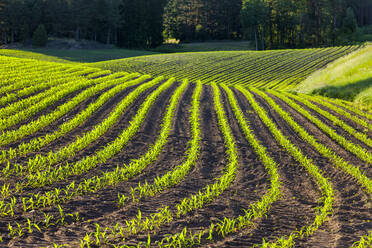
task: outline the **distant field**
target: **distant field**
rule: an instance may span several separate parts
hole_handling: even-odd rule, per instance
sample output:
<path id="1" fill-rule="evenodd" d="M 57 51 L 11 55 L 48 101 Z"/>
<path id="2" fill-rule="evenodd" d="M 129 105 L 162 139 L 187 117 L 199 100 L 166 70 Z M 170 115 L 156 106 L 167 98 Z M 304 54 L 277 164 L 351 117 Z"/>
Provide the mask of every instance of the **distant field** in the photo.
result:
<path id="1" fill-rule="evenodd" d="M 155 76 L 175 77 L 178 81 L 186 78 L 192 81 L 200 80 L 204 83 L 225 83 L 231 85 L 248 85 L 263 88 L 284 89 L 288 89 L 292 88 L 305 79 L 311 74 L 333 61 L 357 49 L 357 46 L 337 47 L 318 49 L 288 50 L 260 51 L 239 51 L 217 52 L 187 53 L 166 54 L 138 57 L 94 63 L 89 65 L 115 72 L 122 71 L 146 73 Z"/>
<path id="2" fill-rule="evenodd" d="M 0 49 L 0 55 L 22 58 L 27 58 L 53 62 L 70 63 L 72 62 L 87 63 L 103 61 L 132 57 L 157 54 L 156 52 L 145 51 L 141 50 L 117 49 L 49 49 L 42 48 L 38 49 L 15 50 L 5 49 Z"/>
<path id="3" fill-rule="evenodd" d="M 252 42 L 248 41 L 216 41 L 210 42 L 212 41 L 208 41 L 204 42 L 183 43 L 179 44 L 166 44 L 153 49 L 153 50 L 157 52 L 168 53 L 193 52 L 197 52 L 216 51 L 238 51 L 253 50 Z"/>
<path id="4" fill-rule="evenodd" d="M 370 248 L 372 243 L 372 180 L 372 115 L 355 108 L 345 101 L 239 85 L 205 84 L 129 72 L 104 70 L 75 63 L 58 63 L 5 56 L 0 56 L 0 247 L 156 247 L 160 248 L 171 247 L 335 247 Z M 221 63 L 235 75 L 233 69 L 242 70 L 254 65 L 260 78 L 281 76 L 292 83 L 322 64 L 356 48 L 343 48 L 284 51 L 243 54 L 239 53 L 203 54 L 192 57 L 186 54 L 177 55 L 186 60 L 185 72 L 192 72 L 187 66 L 194 60 L 201 76 L 212 70 L 215 63 L 217 72 L 222 72 Z M 175 64 L 174 57 L 154 56 L 169 67 Z M 228 58 L 235 62 L 233 68 L 227 67 Z M 285 82 L 280 79 L 270 79 L 276 83 Z M 168 64 L 164 58 L 172 59 Z"/>

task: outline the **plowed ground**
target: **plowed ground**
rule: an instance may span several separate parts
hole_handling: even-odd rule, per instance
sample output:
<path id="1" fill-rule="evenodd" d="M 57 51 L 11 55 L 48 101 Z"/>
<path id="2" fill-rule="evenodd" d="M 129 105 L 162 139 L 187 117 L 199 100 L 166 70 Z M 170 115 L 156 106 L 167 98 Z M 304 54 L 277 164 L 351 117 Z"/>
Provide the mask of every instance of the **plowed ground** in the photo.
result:
<path id="1" fill-rule="evenodd" d="M 185 160 L 185 155 L 191 135 L 191 128 L 189 120 L 192 96 L 196 86 L 191 82 L 181 96 L 176 109 L 167 143 L 156 160 L 148 166 L 139 174 L 114 186 L 109 186 L 90 193 L 74 196 L 69 200 L 51 206 L 23 211 L 21 201 L 22 197 L 43 193 L 58 188 L 64 188 L 73 181 L 77 184 L 123 165 L 144 155 L 158 137 L 165 112 L 172 96 L 180 83 L 176 82 L 162 93 L 151 107 L 138 131 L 126 146 L 105 162 L 81 175 L 70 176 L 66 179 L 41 187 L 27 187 L 21 192 L 12 193 L 4 202 L 8 202 L 11 196 L 17 199 L 14 217 L 9 215 L 0 217 L 0 232 L 2 236 L 1 247 L 50 247 L 54 244 L 78 247 L 87 233 L 95 232 L 98 224 L 104 229 L 118 223 L 125 225 L 125 221 L 136 217 L 140 209 L 143 218 L 148 217 L 162 206 L 168 206 L 172 210 L 185 198 L 198 192 L 215 181 L 223 172 L 227 162 L 224 138 L 219 127 L 216 113 L 213 103 L 213 90 L 211 86 L 203 85 L 200 103 L 200 121 L 201 137 L 199 158 L 190 173 L 177 184 L 151 197 L 141 199 L 137 202 L 130 201 L 124 206 L 118 207 L 118 194 L 130 195 L 132 187 L 149 182 L 173 169 Z M 315 181 L 303 167 L 280 145 L 252 107 L 246 97 L 237 89 L 231 88 L 257 140 L 267 148 L 267 152 L 277 164 L 281 183 L 281 198 L 274 202 L 266 216 L 261 217 L 249 228 L 238 230 L 224 237 L 217 237 L 212 241 L 202 240 L 201 247 L 249 247 L 262 244 L 262 240 L 275 241 L 278 237 L 287 236 L 305 226 L 311 225 L 316 215 L 315 208 L 320 205 L 322 195 Z M 195 233 L 224 218 L 236 218 L 244 214 L 244 210 L 259 199 L 269 189 L 269 176 L 262 162 L 245 137 L 233 112 L 225 91 L 220 88 L 222 93 L 221 97 L 238 153 L 238 172 L 232 185 L 214 200 L 180 218 L 174 217 L 172 221 L 153 230 L 130 235 L 125 240 L 115 239 L 105 244 L 96 245 L 93 241 L 92 246 L 113 247 L 113 244 L 135 246 L 140 242 L 146 243 L 150 235 L 152 242 L 159 241 L 169 235 L 179 233 L 186 227 L 191 232 Z M 295 247 L 349 247 L 366 235 L 372 228 L 372 206 L 371 195 L 351 176 L 336 166 L 300 137 L 292 128 L 263 98 L 251 91 L 256 101 L 267 111 L 269 118 L 273 120 L 284 135 L 321 169 L 324 177 L 328 178 L 335 192 L 333 210 L 324 224 L 309 237 L 295 240 Z M 92 130 L 94 126 L 102 122 L 113 110 L 119 102 L 138 86 L 132 86 L 118 94 L 103 105 L 77 128 L 60 138 L 34 152 L 11 159 L 10 163 L 26 164 L 28 160 L 39 154 L 44 155 L 72 143 L 77 137 Z M 158 85 L 145 91 L 132 103 L 108 131 L 88 146 L 67 159 L 54 165 L 56 167 L 67 162 L 72 164 L 96 152 L 115 140 L 122 131 L 129 126 L 131 121 L 146 98 L 157 89 Z M 368 176 L 372 175 L 371 165 L 356 156 L 342 146 L 304 117 L 301 113 L 273 95 L 268 94 L 279 106 L 292 115 L 293 119 L 320 142 L 333 150 L 336 154 L 360 169 Z M 54 132 L 60 124 L 75 116 L 98 98 L 103 92 L 86 100 L 67 114 L 42 130 L 8 145 L 1 146 L 1 150 L 8 150 L 37 137 Z M 371 153 L 371 147 L 357 139 L 316 112 L 301 105 L 318 118 L 352 143 L 359 145 Z M 59 222 L 46 228 L 44 214 L 60 217 L 58 205 L 67 213 L 79 213 L 79 220 L 67 215 L 63 223 Z M 25 175 L 15 175 L 0 179 L 1 185 L 8 184 L 15 189 L 17 182 L 25 182 Z M 356 130 L 364 132 L 365 128 L 343 116 L 329 110 L 335 116 L 345 121 Z M 57 102 L 44 111 L 37 114 L 28 121 L 34 120 L 56 109 L 62 102 Z M 10 235 L 9 224 L 15 228 L 17 223 L 24 227 L 22 235 Z M 38 224 L 40 230 L 32 226 L 32 232 L 27 229 L 28 220 Z M 372 130 L 367 130 L 367 136 L 371 138 Z M 11 128 L 15 130 L 25 122 Z M 0 169 L 6 167 L 4 162 Z M 372 121 L 361 116 L 364 120 Z"/>

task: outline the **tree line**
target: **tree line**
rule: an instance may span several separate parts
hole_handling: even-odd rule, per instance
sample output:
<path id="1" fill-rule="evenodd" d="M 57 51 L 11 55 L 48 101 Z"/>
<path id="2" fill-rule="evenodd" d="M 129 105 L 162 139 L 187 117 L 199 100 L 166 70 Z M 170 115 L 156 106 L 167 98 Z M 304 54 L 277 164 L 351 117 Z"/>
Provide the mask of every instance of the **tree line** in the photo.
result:
<path id="1" fill-rule="evenodd" d="M 340 44 L 344 44 L 354 40 L 358 26 L 372 25 L 372 0 L 243 0 L 243 4 L 241 14 L 241 19 L 245 34 L 255 41 L 256 48 L 265 49 L 265 46 L 272 48 L 295 47 L 322 46 L 334 46 Z"/>
<path id="2" fill-rule="evenodd" d="M 0 43 L 31 42 L 33 35 L 45 32 L 49 37 L 72 38 L 77 40 L 86 39 L 127 47 L 138 47 L 147 48 L 159 46 L 165 39 L 174 38 L 182 41 L 236 39 L 245 39 L 254 40 L 257 49 L 309 46 L 320 46 L 335 45 L 352 40 L 358 26 L 372 25 L 372 0 L 366 0 L 0 0 Z"/>

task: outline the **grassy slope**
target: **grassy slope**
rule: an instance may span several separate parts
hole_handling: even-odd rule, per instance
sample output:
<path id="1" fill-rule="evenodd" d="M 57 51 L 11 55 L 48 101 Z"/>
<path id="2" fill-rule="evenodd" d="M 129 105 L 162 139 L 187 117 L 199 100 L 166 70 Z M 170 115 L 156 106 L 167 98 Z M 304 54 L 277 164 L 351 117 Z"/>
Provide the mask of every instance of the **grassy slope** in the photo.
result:
<path id="1" fill-rule="evenodd" d="M 30 58 L 44 61 L 48 61 L 64 63 L 78 62 L 79 63 L 88 63 L 111 60 L 124 58 L 141 56 L 148 55 L 157 54 L 156 52 L 152 52 L 140 50 L 118 49 L 73 49 L 75 50 L 67 49 L 49 49 L 42 48 L 38 49 L 13 50 L 5 49 L 0 49 L 0 55 L 10 56 L 14 57 L 23 58 Z"/>
<path id="2" fill-rule="evenodd" d="M 296 91 L 309 94 L 317 94 L 329 97 L 342 99 L 352 101 L 372 107 L 372 44 L 369 44 L 364 47 L 348 55 L 341 58 L 330 64 L 324 69 L 316 72 L 296 87 Z"/>

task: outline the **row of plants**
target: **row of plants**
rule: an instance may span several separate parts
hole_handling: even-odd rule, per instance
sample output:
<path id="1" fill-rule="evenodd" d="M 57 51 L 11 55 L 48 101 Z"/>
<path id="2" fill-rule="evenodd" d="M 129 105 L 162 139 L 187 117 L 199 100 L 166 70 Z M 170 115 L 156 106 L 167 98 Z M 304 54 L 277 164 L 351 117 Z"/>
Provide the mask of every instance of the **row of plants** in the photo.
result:
<path id="1" fill-rule="evenodd" d="M 222 53 L 217 56 L 221 60 L 220 64 L 216 64 L 214 59 L 207 57 L 198 64 L 191 64 L 189 68 L 193 70 L 184 70 L 179 76 L 195 79 L 199 79 L 204 82 L 211 82 L 216 81 L 221 82 L 225 82 L 227 79 L 232 82 L 237 82 L 242 79 L 251 81 L 263 74 L 260 72 L 263 70 L 273 69 L 271 67 L 278 63 L 277 59 L 282 56 L 287 56 L 294 53 L 290 51 L 281 51 L 276 53 L 268 53 L 260 54 L 256 53 L 250 54 L 252 56 L 245 56 L 241 54 L 235 55 L 227 59 L 223 57 L 230 55 Z M 170 71 L 166 73 L 171 75 L 174 71 Z M 176 67 L 172 69 L 178 74 Z M 227 63 L 230 59 L 234 63 Z M 211 72 L 206 73 L 207 69 Z"/>
<path id="2" fill-rule="evenodd" d="M 255 64 L 269 64 L 276 60 L 277 56 L 278 57 L 288 53 L 286 52 L 282 52 L 273 55 L 269 53 L 260 54 L 256 53 L 250 54 L 252 55 L 248 57 L 233 53 L 230 57 L 228 53 L 215 54 L 211 59 L 208 55 L 202 60 L 195 64 L 192 63 L 189 65 L 192 72 L 191 74 L 189 70 L 184 70 L 184 72 L 178 72 L 176 68 L 173 65 L 173 70 L 165 72 L 169 75 L 172 75 L 172 73 L 176 73 L 181 77 L 187 77 L 193 80 L 199 80 L 205 82 L 212 82 L 216 80 L 220 80 L 223 81 L 230 76 L 234 75 L 238 75 L 247 71 L 251 71 L 250 75 L 254 75 L 257 70 L 258 70 L 255 66 Z M 232 61 L 235 63 L 226 63 L 227 59 Z M 209 71 L 209 74 L 204 72 Z M 230 73 L 225 73 L 228 71 Z"/>
<path id="3" fill-rule="evenodd" d="M 318 106 L 312 103 L 308 100 L 306 98 L 285 92 L 283 92 L 284 95 L 301 103 L 320 114 L 322 116 L 331 121 L 332 121 L 333 125 L 341 127 L 344 130 L 348 133 L 353 136 L 360 141 L 364 143 L 370 147 L 372 147 L 372 140 L 368 137 L 367 133 L 362 133 L 358 131 L 340 119 L 335 116 L 328 111 L 324 110 Z"/>
<path id="4" fill-rule="evenodd" d="M 51 73 L 66 70 L 71 67 L 58 64 L 52 64 L 54 65 L 43 63 L 44 64 L 30 63 L 24 63 L 21 59 L 13 60 L 15 59 L 10 60 L 6 57 L 0 57 L 0 62 L 7 63 L 2 65 L 0 71 L 2 72 L 0 76 L 1 81 L 0 83 L 0 87 L 5 87 L 11 85 L 19 80 L 24 81 L 28 80 L 31 83 L 43 81 L 45 80 L 44 76 Z M 20 71 L 25 72 L 20 75 Z"/>
<path id="5" fill-rule="evenodd" d="M 83 149 L 103 135 L 118 119 L 122 114 L 135 99 L 146 90 L 154 86 L 163 81 L 163 77 L 159 77 L 149 82 L 142 84 L 133 91 L 119 103 L 105 120 L 98 124 L 90 131 L 76 138 L 75 141 L 65 146 L 54 152 L 52 151 L 45 155 L 38 155 L 28 161 L 27 165 L 13 164 L 11 169 L 6 169 L 6 175 L 16 175 L 20 176 L 24 175 L 29 179 L 29 183 L 33 178 L 39 178 L 42 176 L 41 172 L 44 173 L 61 170 L 62 166 L 56 168 L 52 166 L 61 161 L 75 155 L 79 151 Z M 139 84 L 151 77 L 147 75 L 145 75 L 126 83 L 127 87 Z M 29 185 L 28 183 L 24 182 L 16 187 L 22 189 L 22 184 Z M 129 74 L 133 77 L 138 76 L 135 74 Z M 130 78 L 123 79 L 124 82 Z M 116 84 L 120 82 L 114 80 Z M 66 167 L 70 166 L 67 162 Z M 130 126 L 134 126 L 132 122 Z M 159 95 L 161 93 L 157 91 Z"/>
<path id="6" fill-rule="evenodd" d="M 181 96 L 185 91 L 189 84 L 186 80 L 184 83 L 180 85 L 173 95 L 169 105 L 167 108 L 166 113 L 163 119 L 162 127 L 157 140 L 147 153 L 139 159 L 134 159 L 129 166 L 124 165 L 122 168 L 121 179 L 116 181 L 110 180 L 107 185 L 99 184 L 95 185 L 97 188 L 93 191 L 92 190 L 93 183 L 90 183 L 87 191 L 83 191 L 79 190 L 84 183 L 82 183 L 76 188 L 72 186 L 67 188 L 65 191 L 58 189 L 47 192 L 42 196 L 38 194 L 31 197 L 26 197 L 22 198 L 22 209 L 24 212 L 29 211 L 34 211 L 42 205 L 43 208 L 53 206 L 57 206 L 63 214 L 56 216 L 49 216 L 48 223 L 51 225 L 64 224 L 64 217 L 69 216 L 74 217 L 78 213 L 66 213 L 62 211 L 60 204 L 67 200 L 71 199 L 74 194 L 84 194 L 95 191 L 104 187 L 118 183 L 124 180 L 123 176 L 125 175 L 124 170 L 126 170 L 126 176 L 128 177 L 133 176 L 135 170 L 139 173 L 143 168 L 157 159 L 167 141 L 174 119 L 175 111 Z M 26 224 L 18 224 L 17 229 L 21 230 L 13 233 L 13 235 L 18 235 L 18 233 L 24 233 L 24 231 L 34 227 L 40 226 L 41 221 L 31 221 L 27 219 Z M 59 192 L 64 192 L 65 194 L 62 200 L 52 202 L 46 199 L 50 194 L 59 198 L 60 194 Z M 175 80 L 169 80 L 167 84 L 169 86 Z M 112 180 L 118 177 L 111 177 Z M 119 171 L 113 171 L 112 174 Z M 95 182 L 102 182 L 98 180 Z M 46 228 L 48 227 L 44 226 L 42 227 Z"/>
<path id="7" fill-rule="evenodd" d="M 23 211 L 32 211 L 42 207 L 53 206 L 71 199 L 74 195 L 87 193 L 96 191 L 92 187 L 96 182 L 96 187 L 97 189 L 105 187 L 114 182 L 116 183 L 121 180 L 116 180 L 120 175 L 119 167 L 114 171 L 105 173 L 102 177 L 99 176 L 83 180 L 78 186 L 74 181 L 63 189 L 59 188 L 54 188 L 42 194 L 31 194 L 30 196 L 19 199 L 15 197 L 8 196 L 8 198 L 0 202 L 0 216 L 14 216 L 14 211 L 21 203 Z M 174 83 L 174 79 L 170 79 L 163 84 L 148 97 L 141 107 L 136 116 L 132 119 L 130 127 L 124 130 L 122 137 L 128 140 L 134 135 L 133 130 L 136 131 L 139 127 L 151 106 L 157 98 L 157 97 Z M 163 77 L 159 77 L 138 87 L 123 100 L 121 105 L 113 111 L 120 115 L 124 111 L 126 106 L 135 99 L 145 90 L 163 81 Z M 107 156 L 104 158 L 92 155 L 96 157 L 94 165 L 87 162 L 84 168 L 79 167 L 82 163 L 82 161 L 86 161 L 89 156 L 75 164 L 74 169 L 78 169 L 82 173 L 83 169 L 88 170 L 94 167 L 104 159 L 108 159 Z M 113 143 L 96 153 L 104 155 L 102 152 L 108 150 L 107 147 L 111 148 L 111 150 L 116 149 L 116 153 L 120 147 L 116 144 Z M 22 182 L 16 184 L 16 192 L 22 192 L 23 188 L 27 187 L 27 183 Z M 36 175 L 40 175 L 46 171 L 35 170 L 35 174 L 28 174 L 28 176 Z M 136 84 L 140 83 L 143 79 L 135 80 Z M 110 151 L 106 155 L 112 155 L 112 151 Z M 50 179 L 46 178 L 50 183 L 52 182 Z M 127 137 L 123 134 L 130 134 Z M 124 164 L 123 170 L 127 167 Z M 124 170 L 122 174 L 123 176 L 125 174 Z M 50 166 L 48 169 L 52 169 Z"/>
<path id="8" fill-rule="evenodd" d="M 294 121 L 290 114 L 281 108 L 274 102 L 272 98 L 269 97 L 264 93 L 257 90 L 255 92 L 266 100 L 275 111 L 300 135 L 302 139 L 309 143 L 311 145 L 321 154 L 331 160 L 337 169 L 339 168 L 356 179 L 361 186 L 363 190 L 369 194 L 372 194 L 372 184 L 371 179 L 367 177 L 364 173 L 360 171 L 359 167 L 356 167 L 346 161 L 329 148 L 323 145 L 316 140 L 316 138 L 308 134 L 298 123 Z M 361 238 L 361 243 L 364 244 L 364 237 Z M 367 247 L 362 245 L 361 247 Z"/>
<path id="9" fill-rule="evenodd" d="M 57 79 L 53 73 L 53 77 L 48 80 L 51 82 L 53 82 L 54 86 L 34 94 L 32 92 L 28 92 L 29 88 L 23 89 L 13 94 L 7 94 L 7 96 L 0 99 L 4 99 L 8 105 L 0 109 L 0 113 L 2 120 L 9 116 L 15 115 L 19 112 L 39 103 L 42 100 L 46 98 L 51 97 L 64 88 L 69 88 L 74 85 L 75 85 L 82 75 L 83 75 L 81 70 L 78 75 L 70 75 L 66 76 L 62 74 L 62 79 Z M 110 80 L 117 77 L 126 75 L 128 73 L 115 73 L 115 74 L 105 77 L 99 79 L 94 81 L 96 83 L 101 82 L 104 80 Z M 40 108 L 33 111 L 32 114 L 35 114 L 44 109 L 40 107 Z M 21 96 L 28 96 L 23 99 Z"/>
<path id="10" fill-rule="evenodd" d="M 32 116 L 41 109 L 44 109 L 61 99 L 77 91 L 82 91 L 70 100 L 60 105 L 50 113 L 41 116 L 37 119 L 26 124 L 22 125 L 18 128 L 13 130 L 7 130 L 0 135 L 0 146 L 3 146 L 18 140 L 39 130 L 49 125 L 66 114 L 85 100 L 104 90 L 117 84 L 118 80 L 111 80 L 105 81 L 105 79 L 89 80 L 81 79 L 70 85 L 70 87 L 65 88 L 56 92 L 52 95 L 31 106 L 31 107 L 6 118 L 0 120 L 0 130 L 1 130 L 11 127 Z"/>
<path id="11" fill-rule="evenodd" d="M 111 113 L 109 117 L 99 124 L 90 132 L 83 136 L 76 139 L 76 141 L 61 149 L 55 153 L 51 153 L 48 157 L 44 157 L 38 160 L 29 168 L 29 172 L 37 172 L 35 173 L 29 173 L 26 177 L 27 183 L 24 184 L 34 187 L 42 187 L 65 179 L 73 175 L 80 175 L 88 171 L 96 166 L 100 163 L 104 163 L 122 149 L 138 131 L 148 112 L 159 95 L 173 84 L 175 80 L 171 79 L 162 85 L 150 95 L 140 107 L 137 113 L 129 123 L 129 126 L 114 140 L 101 149 L 95 152 L 93 155 L 87 156 L 80 160 L 71 164 L 67 162 L 60 165 L 52 167 L 51 164 L 54 164 L 64 158 L 72 156 L 78 151 L 85 147 L 93 140 L 95 140 L 108 130 L 117 120 L 121 116 L 123 112 L 137 96 L 133 94 L 128 95 L 116 109 Z M 162 78 L 158 78 L 155 82 L 156 85 Z M 153 86 L 154 82 L 151 84 L 146 84 L 146 86 Z M 40 168 L 45 169 L 40 172 Z M 47 161 L 41 161 L 45 159 Z"/>
<path id="12" fill-rule="evenodd" d="M 274 88 L 283 86 L 282 79 L 285 78 L 290 79 L 288 83 L 295 81 L 299 82 L 300 78 L 292 76 L 301 73 L 306 76 L 310 74 L 312 70 L 316 70 L 321 60 L 324 63 L 328 63 L 328 59 L 331 59 L 330 55 L 335 54 L 340 55 L 338 50 L 341 49 L 343 53 L 349 50 L 346 46 L 341 48 L 334 48 L 318 49 L 311 53 L 306 50 L 292 52 L 288 51 L 284 54 L 280 56 L 273 56 L 267 61 L 260 61 L 260 63 L 254 63 L 249 67 L 242 67 L 235 73 L 231 75 L 230 71 L 223 76 L 216 78 L 217 82 L 223 83 L 227 81 L 232 82 L 232 84 L 251 85 L 257 85 L 257 87 L 267 87 Z M 316 68 L 305 68 L 306 61 L 310 61 L 310 64 L 316 65 Z M 326 56 L 327 60 L 323 60 Z M 209 78 L 205 79 L 209 82 Z"/>
<path id="13" fill-rule="evenodd" d="M 279 75 L 275 80 L 270 80 L 271 82 L 265 88 L 274 88 L 278 90 L 283 90 L 290 89 L 296 86 L 296 84 L 305 80 L 308 76 L 321 68 L 325 66 L 329 63 L 349 53 L 354 51 L 360 47 L 358 46 L 347 46 L 345 47 L 341 47 L 337 49 L 334 49 L 324 54 L 316 59 L 313 59 L 311 56 L 305 63 L 296 65 L 297 67 L 295 73 L 289 73 L 284 76 Z M 277 75 L 274 72 L 273 75 Z"/>
<path id="14" fill-rule="evenodd" d="M 77 184 L 73 182 L 63 188 L 57 188 L 46 192 L 42 195 L 34 195 L 30 197 L 25 197 L 23 201 L 28 202 L 33 204 L 31 209 L 35 210 L 36 208 L 43 207 L 43 208 L 70 200 L 73 196 L 86 194 L 95 192 L 109 186 L 114 186 L 119 183 L 127 180 L 138 174 L 147 166 L 156 160 L 166 143 L 169 135 L 171 126 L 172 126 L 176 104 L 182 94 L 188 86 L 188 82 L 186 80 L 176 91 L 172 97 L 171 102 L 167 109 L 164 117 L 161 131 L 156 141 L 144 155 L 137 159 L 133 159 L 128 165 L 117 166 L 115 170 L 111 171 L 103 172 L 102 175 L 89 178 Z M 153 93 L 153 96 L 157 95 L 167 87 L 174 83 L 174 79 L 170 79 L 160 87 L 160 91 Z M 147 100 L 147 106 L 154 98 L 150 96 Z"/>
<path id="15" fill-rule="evenodd" d="M 345 100 L 333 98 L 329 98 L 322 96 L 312 96 L 315 97 L 318 99 L 322 100 L 322 102 L 326 102 L 331 104 L 337 107 L 338 108 L 344 109 L 345 111 L 349 112 L 353 115 L 355 115 L 363 118 L 369 121 L 372 121 L 372 112 L 370 111 L 363 111 L 361 110 L 357 107 L 352 104 L 354 103 Z"/>
<path id="16" fill-rule="evenodd" d="M 118 223 L 114 226 L 116 231 L 112 232 L 113 228 L 105 228 L 99 227 L 99 230 L 110 230 L 105 235 L 105 239 L 100 236 L 101 232 L 94 231 L 96 232 L 87 233 L 85 237 L 81 240 L 82 246 L 80 247 L 90 247 L 94 242 L 98 245 L 101 245 L 113 242 L 118 238 L 124 240 L 128 237 L 139 233 L 155 231 L 165 224 L 170 223 L 176 218 L 180 218 L 186 214 L 199 208 L 201 208 L 223 193 L 235 179 L 238 163 L 237 159 L 238 157 L 233 136 L 224 112 L 220 97 L 220 91 L 217 85 L 213 85 L 214 93 L 214 99 L 215 109 L 218 116 L 219 127 L 225 139 L 226 153 L 228 157 L 228 163 L 226 166 L 222 176 L 216 179 L 216 182 L 212 185 L 208 185 L 202 190 L 195 194 L 183 199 L 181 202 L 172 208 L 169 206 L 164 206 L 154 212 L 147 217 L 143 216 L 139 209 L 136 218 L 125 221 L 125 225 Z M 98 240 L 93 240 L 88 237 L 99 237 Z"/>
<path id="17" fill-rule="evenodd" d="M 282 237 L 273 242 L 263 243 L 261 247 L 293 247 L 295 239 L 309 237 L 327 220 L 328 216 L 332 214 L 334 199 L 334 193 L 331 184 L 327 178 L 322 175 L 323 173 L 315 164 L 312 159 L 308 157 L 295 145 L 282 133 L 273 120 L 269 119 L 267 112 L 260 106 L 258 104 L 251 93 L 246 89 L 240 86 L 235 87 L 244 94 L 257 114 L 271 132 L 279 144 L 302 166 L 306 169 L 318 186 L 322 196 L 319 200 L 320 207 L 319 205 L 314 209 L 316 214 L 314 220 L 310 225 L 304 226 L 298 231 L 294 231 L 287 237 Z M 259 90 L 250 89 L 257 93 Z"/>
<path id="18" fill-rule="evenodd" d="M 43 76 L 40 81 L 34 82 L 31 86 L 22 88 L 17 90 L 13 92 L 6 92 L 0 99 L 0 106 L 8 107 L 7 105 L 12 103 L 23 99 L 28 97 L 32 97 L 38 94 L 50 90 L 52 86 L 52 88 L 58 87 L 62 84 L 68 83 L 73 80 L 78 80 L 82 76 L 87 74 L 83 69 L 74 73 L 68 74 L 67 76 L 59 71 L 57 73 L 47 74 L 41 73 Z M 20 74 L 26 73 L 23 71 L 19 71 Z M 25 79 L 28 83 L 31 79 Z M 20 81 L 19 79 L 15 79 L 13 80 Z"/>
<path id="19" fill-rule="evenodd" d="M 122 77 L 114 80 L 118 81 L 117 85 L 108 91 L 104 93 L 94 102 L 90 104 L 87 108 L 83 110 L 70 120 L 67 121 L 58 126 L 57 130 L 51 133 L 31 139 L 30 141 L 19 144 L 16 148 L 10 148 L 6 150 L 2 150 L 0 157 L 0 163 L 8 162 L 9 160 L 29 153 L 38 150 L 43 147 L 66 134 L 82 124 L 110 99 L 132 85 L 128 80 L 139 76 L 139 74 L 129 74 L 126 76 L 121 74 Z M 6 174 L 3 170 L 3 175 L 13 174 L 8 172 Z"/>
<path id="20" fill-rule="evenodd" d="M 348 140 L 344 137 L 340 135 L 331 127 L 325 124 L 321 120 L 314 116 L 309 112 L 289 98 L 283 93 L 279 93 L 274 91 L 267 91 L 282 100 L 291 107 L 297 111 L 306 118 L 313 123 L 321 130 L 331 138 L 334 140 L 344 148 L 354 154 L 363 161 L 369 164 L 372 164 L 372 154 L 364 148 L 357 144 L 355 144 Z"/>
<path id="21" fill-rule="evenodd" d="M 305 94 L 295 93 L 302 98 L 306 99 L 321 106 L 323 106 L 337 113 L 342 116 L 347 118 L 357 124 L 365 128 L 366 132 L 371 131 L 372 131 L 372 123 L 358 116 L 347 111 L 342 108 L 338 107 L 331 103 L 323 100 L 324 99 L 318 96 L 310 96 Z"/>
<path id="22" fill-rule="evenodd" d="M 246 215 L 235 218 L 225 218 L 217 222 L 213 223 L 207 228 L 201 231 L 194 233 L 186 227 L 179 233 L 174 234 L 154 243 L 157 247 L 193 247 L 206 242 L 210 242 L 219 237 L 225 238 L 227 235 L 252 226 L 256 220 L 266 215 L 270 208 L 271 204 L 280 197 L 280 183 L 276 163 L 267 155 L 265 147 L 259 144 L 249 126 L 231 90 L 227 86 L 222 85 L 227 94 L 234 113 L 244 134 L 267 169 L 270 176 L 271 187 L 261 199 L 250 206 L 250 208 L 245 210 Z M 309 226 L 305 226 L 299 231 L 293 231 L 289 237 L 281 237 L 272 242 L 263 242 L 262 247 L 293 247 L 295 239 L 307 237 L 313 234 L 326 220 L 332 209 L 332 204 L 334 200 L 332 187 L 326 178 L 323 177 L 320 170 L 314 164 L 311 159 L 308 158 L 282 134 L 273 121 L 268 116 L 265 110 L 257 104 L 252 95 L 242 87 L 237 87 L 247 98 L 255 111 L 273 134 L 276 139 L 301 165 L 305 167 L 308 171 L 315 179 L 323 195 L 320 201 L 324 205 L 316 208 L 316 217 L 313 223 Z M 137 247 L 148 247 L 151 243 L 151 237 L 149 236 L 148 244 L 139 243 Z M 173 219 L 166 219 L 170 222 Z M 145 230 L 135 230 L 138 231 L 147 231 Z"/>
<path id="23" fill-rule="evenodd" d="M 316 70 L 322 67 L 333 60 L 357 49 L 359 46 L 347 46 L 345 47 L 335 47 L 315 49 L 264 51 L 215 52 L 186 54 L 146 56 L 139 58 L 131 58 L 118 61 L 112 61 L 97 63 L 95 66 L 116 71 L 120 70 L 147 73 L 154 75 L 163 75 L 167 77 L 173 76 L 178 79 L 187 78 L 191 81 L 201 80 L 204 84 L 213 82 L 246 85 L 257 84 L 263 87 L 278 88 L 282 87 L 289 88 L 293 88 L 296 84 Z"/>
<path id="24" fill-rule="evenodd" d="M 330 148 L 325 145 L 321 143 L 313 136 L 308 133 L 301 125 L 297 123 L 289 113 L 285 111 L 271 98 L 263 92 L 252 88 L 251 90 L 266 100 L 271 107 L 286 121 L 301 138 L 313 147 L 322 155 L 327 158 L 331 160 L 336 167 L 341 169 L 351 176 L 356 179 L 363 188 L 370 194 L 372 193 L 372 184 L 370 179 L 357 167 L 346 161 Z M 279 97 L 280 93 L 273 91 L 268 91 L 271 93 Z M 302 109 L 295 108 L 299 111 Z"/>
<path id="25" fill-rule="evenodd" d="M 334 53 L 338 53 L 338 50 L 344 48 L 327 48 L 325 49 L 321 49 L 315 50 L 312 54 L 305 50 L 295 52 L 293 58 L 287 61 L 285 60 L 283 61 L 277 60 L 275 64 L 267 70 L 262 73 L 266 73 L 258 80 L 249 81 L 249 86 L 260 87 L 266 87 L 268 88 L 276 86 L 284 77 L 288 77 L 288 75 L 299 74 L 304 71 L 306 72 L 309 68 L 308 64 L 311 64 L 315 62 L 319 62 L 325 55 L 329 56 Z M 291 77 L 292 81 L 296 77 Z"/>
<path id="26" fill-rule="evenodd" d="M 191 115 L 189 121 L 191 128 L 191 134 L 192 138 L 188 143 L 188 149 L 185 154 L 186 159 L 182 164 L 177 166 L 173 169 L 165 174 L 161 177 L 156 177 L 153 182 L 154 183 L 150 184 L 146 181 L 145 183 L 138 183 L 138 186 L 130 189 L 131 200 L 134 201 L 138 201 L 142 198 L 148 197 L 152 197 L 162 192 L 171 187 L 176 185 L 184 179 L 189 173 L 194 166 L 196 162 L 199 157 L 200 149 L 201 134 L 200 125 L 200 99 L 203 87 L 201 82 L 196 83 L 196 88 L 192 97 L 192 105 L 190 111 Z M 124 206 L 126 202 L 130 198 L 124 194 L 118 194 L 118 201 L 120 206 Z M 151 150 L 149 153 L 152 154 Z"/>

